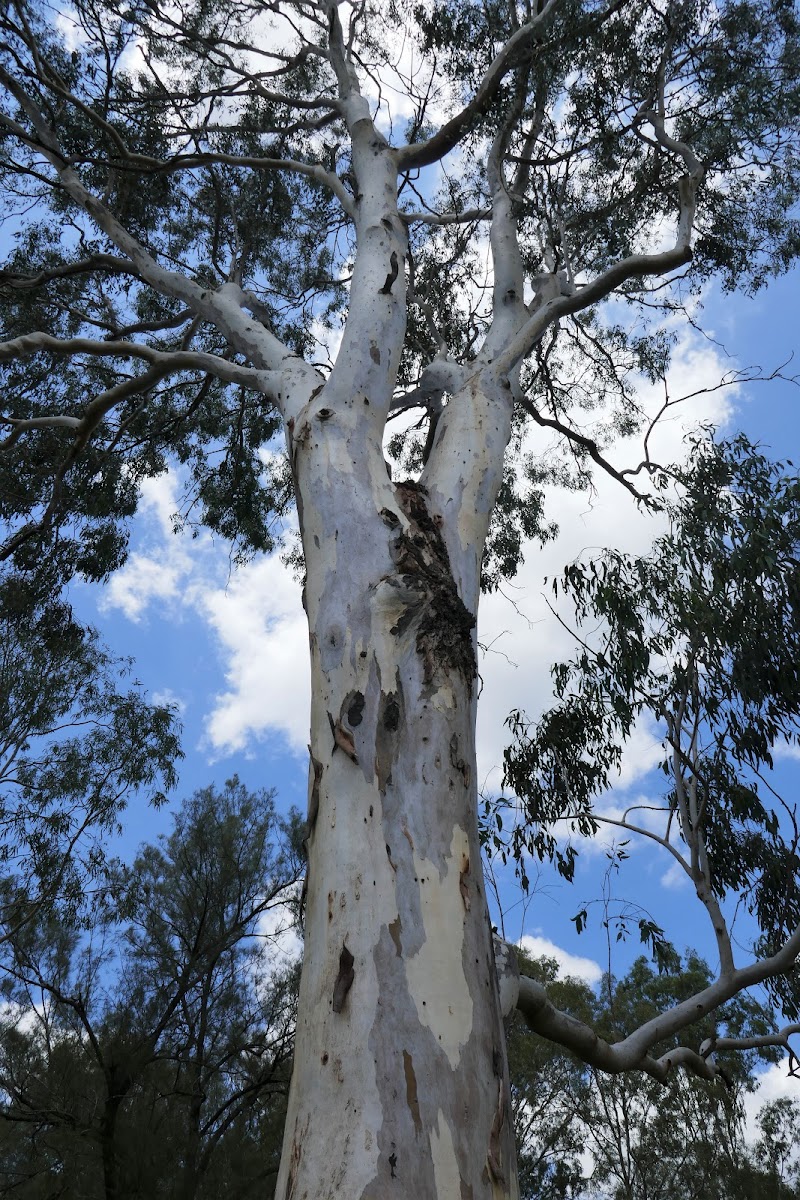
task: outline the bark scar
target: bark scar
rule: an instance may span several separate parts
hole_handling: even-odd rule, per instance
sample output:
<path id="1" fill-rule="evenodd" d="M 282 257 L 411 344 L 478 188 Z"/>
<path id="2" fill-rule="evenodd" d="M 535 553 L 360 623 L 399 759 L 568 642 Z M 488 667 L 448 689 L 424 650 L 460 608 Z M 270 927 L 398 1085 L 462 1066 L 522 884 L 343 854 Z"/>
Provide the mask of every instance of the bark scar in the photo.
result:
<path id="1" fill-rule="evenodd" d="M 335 1013 L 341 1013 L 347 995 L 354 981 L 354 957 L 343 942 L 339 960 L 339 970 L 333 991 L 332 1008 Z"/>
<path id="2" fill-rule="evenodd" d="M 320 799 L 320 786 L 323 769 L 322 763 L 314 757 L 311 746 L 308 746 L 313 772 L 313 777 L 310 790 L 305 835 L 303 841 L 303 847 L 306 859 L 306 873 L 303 880 L 299 904 L 298 917 L 301 929 L 304 928 L 304 918 L 308 889 L 308 876 L 309 842 L 318 818 Z"/>
<path id="3" fill-rule="evenodd" d="M 460 890 L 465 909 L 468 913 L 471 908 L 471 901 L 469 893 L 469 883 L 470 861 L 469 857 L 465 855 L 463 861 L 459 879 Z"/>
<path id="4" fill-rule="evenodd" d="M 430 684 L 437 673 L 455 671 L 464 678 L 470 692 L 478 669 L 472 637 L 476 619 L 460 598 L 439 524 L 428 511 L 426 490 L 412 479 L 395 485 L 395 497 L 409 524 L 397 528 L 387 515 L 390 510 L 382 510 L 383 521 L 395 534 L 391 542 L 391 552 L 397 576 L 408 596 L 405 608 L 390 631 L 399 637 L 415 627 L 417 651 L 422 660 L 425 684 Z M 464 783 L 469 786 L 467 774 Z"/>
<path id="5" fill-rule="evenodd" d="M 355 750 L 355 746 L 353 735 L 342 725 L 341 721 L 335 721 L 330 712 L 327 713 L 331 729 L 334 739 L 333 753 L 338 749 L 342 749 L 352 762 L 358 764 L 358 759 Z"/>
<path id="6" fill-rule="evenodd" d="M 489 1171 L 494 1181 L 502 1185 L 506 1183 L 505 1176 L 501 1164 L 500 1136 L 504 1122 L 505 1114 L 505 1096 L 502 1078 L 499 1082 L 497 1106 L 491 1129 L 487 1156 Z"/>
<path id="7" fill-rule="evenodd" d="M 417 1137 L 422 1133 L 422 1123 L 418 1095 L 417 1084 L 412 1057 L 405 1049 L 403 1055 L 407 1103 L 414 1123 L 415 1133 Z"/>
<path id="8" fill-rule="evenodd" d="M 460 772 L 465 788 L 469 788 L 471 777 L 471 769 L 469 765 L 459 754 L 459 748 L 458 735 L 453 733 L 450 743 L 450 761 L 452 766 Z"/>
<path id="9" fill-rule="evenodd" d="M 379 289 L 379 294 L 390 295 L 392 287 L 399 274 L 399 259 L 396 251 L 392 251 L 390 258 L 390 271 L 386 278 L 383 287 Z"/>
<path id="10" fill-rule="evenodd" d="M 314 829 L 318 817 L 320 800 L 320 786 L 323 769 L 322 763 L 315 758 L 309 746 L 310 757 L 313 771 L 313 778 L 309 798 L 307 820 L 306 841 Z"/>

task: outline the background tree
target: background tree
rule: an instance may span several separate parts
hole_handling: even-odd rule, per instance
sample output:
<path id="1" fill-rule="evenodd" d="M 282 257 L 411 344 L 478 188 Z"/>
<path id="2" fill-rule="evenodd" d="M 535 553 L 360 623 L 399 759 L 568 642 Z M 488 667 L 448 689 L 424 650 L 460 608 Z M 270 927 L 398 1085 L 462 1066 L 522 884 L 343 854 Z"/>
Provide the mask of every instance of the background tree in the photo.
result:
<path id="1" fill-rule="evenodd" d="M 0 941 L 51 904 L 75 913 L 94 888 L 102 888 L 104 871 L 103 836 L 115 828 L 129 798 L 136 794 L 159 805 L 176 779 L 175 763 L 180 755 L 176 715 L 166 706 L 149 703 L 140 686 L 124 683 L 131 664 L 114 659 L 103 646 L 96 631 L 79 625 L 69 604 L 60 598 L 59 556 L 33 570 L 8 572 L 0 583 Z"/>
<path id="2" fill-rule="evenodd" d="M 746 1130 L 744 1100 L 755 1087 L 755 1071 L 760 1062 L 777 1060 L 774 1047 L 725 1055 L 714 1084 L 680 1071 L 661 1084 L 642 1073 L 604 1074 L 547 1041 L 530 1037 L 518 1013 L 509 1029 L 509 1058 L 520 1169 L 520 1193 L 527 1200 L 715 1200 L 721 1193 L 733 1200 L 756 1200 L 764 1196 L 789 1197 L 796 1182 L 796 1148 L 800 1122 L 800 1105 L 792 1100 L 765 1103 L 758 1109 L 755 1127 Z M 522 959 L 524 972 L 546 986 L 552 999 L 564 1013 L 597 1029 L 610 1042 L 621 1040 L 650 1019 L 709 984 L 712 976 L 706 963 L 690 952 L 675 974 L 659 973 L 640 957 L 621 980 L 604 979 L 596 991 L 577 980 L 559 980 L 553 961 Z M 748 996 L 738 996 L 718 1011 L 715 1020 L 731 1037 L 761 1037 L 776 1029 L 772 1008 Z M 708 1018 L 693 1031 L 697 1047 L 715 1026 Z M 760 1140 L 752 1144 L 757 1126 Z"/>
<path id="3" fill-rule="evenodd" d="M 551 0 L 541 5 L 442 3 L 415 7 L 203 0 L 183 6 L 75 2 L 75 45 L 68 48 L 39 0 L 13 0 L 2 8 L 3 167 L 13 247 L 3 270 L 6 452 L 0 490 L 9 532 L 0 553 L 15 568 L 25 556 L 44 561 L 63 535 L 74 570 L 98 576 L 121 559 L 140 480 L 181 462 L 188 482 L 185 515 L 232 539 L 234 555 L 268 549 L 293 494 L 298 504 L 312 668 L 306 945 L 286 1143 L 277 1190 L 284 1196 L 468 1195 L 485 1200 L 518 1194 L 501 1014 L 480 863 L 475 764 L 475 624 L 480 586 L 515 570 L 524 537 L 552 532 L 542 519 L 540 462 L 526 463 L 525 435 L 556 430 L 577 462 L 578 481 L 593 461 L 636 490 L 604 452 L 610 437 L 642 426 L 631 379 L 663 371 L 670 347 L 657 321 L 712 276 L 752 288 L 793 261 L 800 243 L 791 208 L 797 189 L 799 18 L 785 0 L 693 4 Z M 788 968 L 797 950 L 796 935 L 731 981 L 738 987 Z M 383 454 L 390 417 L 416 408 L 424 426 L 392 443 L 399 470 Z M 651 1066 L 650 1048 L 662 1035 L 650 1021 L 638 1034 L 628 1067 Z M 400 130 L 379 101 L 395 87 L 415 113 Z M 342 324 L 335 362 L 320 361 L 314 330 Z M 618 324 L 596 305 L 613 293 L 632 313 Z M 405 72 L 394 50 L 402 36 L 415 46 L 414 68 Z M 580 410 L 601 405 L 601 421 L 587 428 Z M 287 454 L 261 453 L 280 433 Z M 701 997 L 712 1006 L 729 997 L 724 987 Z"/>
<path id="4" fill-rule="evenodd" d="M 562 870 L 569 873 L 575 849 L 559 850 L 551 831 L 554 820 L 566 820 L 574 831 L 587 832 L 603 823 L 658 844 L 688 876 L 710 922 L 719 955 L 719 975 L 690 1000 L 703 1016 L 743 988 L 763 981 L 790 1022 L 778 1035 L 785 1048 L 800 1029 L 795 964 L 798 941 L 798 832 L 796 804 L 783 800 L 767 780 L 776 741 L 797 742 L 800 707 L 797 668 L 800 484 L 741 437 L 730 444 L 708 442 L 695 444 L 691 468 L 676 473 L 677 499 L 665 499 L 671 527 L 645 556 L 610 554 L 568 567 L 562 584 L 574 601 L 580 626 L 594 629 L 573 661 L 553 668 L 558 704 L 529 728 L 520 714 L 511 716 L 516 741 L 506 754 L 508 780 L 527 805 L 526 818 L 510 835 L 515 853 L 559 854 Z M 635 805 L 620 819 L 594 814 L 591 801 L 606 790 L 636 721 L 649 715 L 663 735 L 668 793 L 645 826 Z M 596 1067 L 619 1067 L 642 1052 L 642 1032 L 637 1030 L 614 1046 L 592 1047 Z M 750 1038 L 711 1037 L 691 1060 L 694 1070 L 712 1076 L 715 1049 L 752 1048 Z M 753 956 L 743 967 L 735 962 L 731 928 L 741 903 L 756 920 L 739 938 L 751 937 Z M 638 920 L 641 941 L 650 943 L 663 967 L 674 967 L 674 950 L 651 917 Z M 685 1054 L 678 1050 L 647 1069 L 658 1079 Z M 686 1013 L 686 1004 L 677 1003 L 659 1029 L 677 1028 Z M 531 991 L 531 1021 L 557 1024 L 555 1013 L 537 1008 Z M 576 918 L 579 929 L 588 917 L 585 909 Z"/>
<path id="5" fill-rule="evenodd" d="M 797 1152 L 798 1138 L 797 1134 L 800 1121 L 800 1101 L 783 1097 L 765 1104 L 757 1119 L 760 1135 L 756 1148 L 756 1160 L 769 1181 L 768 1187 L 777 1200 L 787 1200 L 800 1194 L 800 1165 Z"/>
<path id="6" fill-rule="evenodd" d="M 0 1044 L 0 1085 L 4 1100 L 0 1115 L 7 1151 L 0 1166 L 0 1194 L 34 1196 L 58 1194 L 81 1200 L 157 1196 L 186 1198 L 261 1195 L 276 1170 L 295 1017 L 296 964 L 275 956 L 274 947 L 290 917 L 298 871 L 294 831 L 276 817 L 272 792 L 249 793 L 234 778 L 220 793 L 211 788 L 195 794 L 177 813 L 173 832 L 158 845 L 144 847 L 133 867 L 120 873 L 116 903 L 108 905 L 88 931 L 69 926 L 55 916 L 41 917 L 8 938 L 3 963 L 7 1004 Z"/>
<path id="7" fill-rule="evenodd" d="M 592 1080 L 585 1063 L 544 1039 L 532 1037 L 520 1015 L 514 1012 L 508 1022 L 508 1049 L 512 1107 L 517 1147 L 520 1187 L 520 1195 L 526 1200 L 577 1200 L 584 1195 L 586 1183 L 584 1166 L 587 1137 L 585 1126 Z M 558 964 L 550 958 L 532 959 L 520 951 L 518 955 L 521 971 L 544 986 L 559 1009 L 589 1024 L 596 1019 L 598 1008 L 597 996 L 588 985 L 575 979 L 558 979 Z"/>

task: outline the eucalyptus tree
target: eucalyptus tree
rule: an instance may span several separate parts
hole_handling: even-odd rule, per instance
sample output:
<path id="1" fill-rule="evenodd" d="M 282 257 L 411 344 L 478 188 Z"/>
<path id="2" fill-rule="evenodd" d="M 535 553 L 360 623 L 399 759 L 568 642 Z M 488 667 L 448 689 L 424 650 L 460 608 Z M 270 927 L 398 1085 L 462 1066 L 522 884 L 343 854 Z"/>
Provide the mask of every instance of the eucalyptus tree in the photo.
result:
<path id="1" fill-rule="evenodd" d="M 500 1002 L 480 861 L 475 768 L 476 624 L 479 590 L 515 570 L 524 539 L 553 532 L 542 514 L 542 464 L 526 450 L 542 431 L 560 434 L 582 480 L 594 462 L 636 493 L 635 477 L 610 464 L 604 446 L 642 421 L 631 385 L 636 371 L 663 372 L 670 347 L 657 322 L 709 279 L 754 288 L 797 255 L 798 22 L 787 1 L 548 0 L 544 3 L 355 4 L 132 0 L 129 6 L 82 0 L 63 13 L 38 0 L 12 0 L 3 7 L 0 76 L 7 228 L 15 240 L 3 269 L 6 424 L 1 495 L 8 531 L 2 559 L 42 558 L 61 537 L 81 570 L 104 570 L 120 559 L 139 481 L 180 462 L 187 487 L 184 515 L 231 539 L 235 556 L 269 549 L 293 499 L 302 541 L 312 680 L 304 969 L 279 1196 L 516 1196 L 517 1186 Z M 618 322 L 597 304 L 613 294 L 631 314 Z M 655 1033 L 647 1027 L 628 1066 L 642 1065 Z M 585 430 L 580 409 L 601 405 L 602 422 Z M 795 950 L 791 948 L 760 971 L 783 970 Z M 511 968 L 502 992 L 511 1002 L 517 989 Z"/>

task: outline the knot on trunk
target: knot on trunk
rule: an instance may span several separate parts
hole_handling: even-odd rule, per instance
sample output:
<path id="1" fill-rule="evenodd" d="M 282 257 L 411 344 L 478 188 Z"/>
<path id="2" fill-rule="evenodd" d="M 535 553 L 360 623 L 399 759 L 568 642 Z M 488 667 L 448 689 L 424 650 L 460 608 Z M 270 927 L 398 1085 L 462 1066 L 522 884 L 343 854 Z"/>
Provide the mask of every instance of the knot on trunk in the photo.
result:
<path id="1" fill-rule="evenodd" d="M 408 521 L 408 527 L 403 529 L 389 510 L 385 511 L 384 522 L 396 532 L 391 544 L 392 558 L 406 590 L 411 594 L 403 613 L 391 630 L 394 635 L 401 635 L 412 625 L 416 626 L 416 648 L 422 660 L 425 683 L 431 683 L 437 673 L 454 671 L 463 676 L 470 690 L 477 673 L 477 664 L 473 642 L 474 616 L 462 601 L 452 574 L 447 550 L 439 526 L 427 509 L 425 489 L 413 480 L 397 483 L 395 490 L 399 504 Z"/>

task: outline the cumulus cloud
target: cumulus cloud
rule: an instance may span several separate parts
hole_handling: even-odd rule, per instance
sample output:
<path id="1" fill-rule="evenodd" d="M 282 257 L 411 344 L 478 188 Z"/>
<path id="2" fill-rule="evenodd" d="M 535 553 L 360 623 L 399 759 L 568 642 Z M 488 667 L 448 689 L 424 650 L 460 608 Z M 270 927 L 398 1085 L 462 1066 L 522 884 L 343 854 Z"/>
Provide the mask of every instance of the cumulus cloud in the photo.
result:
<path id="1" fill-rule="evenodd" d="M 800 745 L 794 744 L 787 741 L 778 741 L 771 748 L 772 755 L 777 760 L 781 760 L 800 761 Z"/>
<path id="2" fill-rule="evenodd" d="M 310 680 L 307 627 L 301 603 L 300 586 L 278 556 L 269 556 L 239 570 L 227 588 L 218 587 L 203 594 L 198 603 L 215 634 L 225 663 L 227 690 L 216 696 L 206 725 L 209 741 L 214 750 L 228 752 L 245 750 L 251 738 L 277 731 L 295 752 L 304 752 L 309 736 Z"/>
<path id="3" fill-rule="evenodd" d="M 182 573 L 177 564 L 140 553 L 135 553 L 130 556 L 123 569 L 108 582 L 106 595 L 101 603 L 101 609 L 119 608 L 130 620 L 138 623 L 142 618 L 146 609 L 152 602 L 173 600 L 177 596 Z"/>
<path id="4" fill-rule="evenodd" d="M 103 610 L 118 609 L 133 622 L 141 623 L 157 608 L 160 616 L 166 610 L 173 619 L 185 612 L 200 616 L 207 624 L 224 665 L 226 689 L 211 699 L 206 721 L 207 744 L 214 754 L 246 750 L 252 740 L 276 732 L 292 750 L 303 751 L 308 741 L 309 686 L 308 641 L 299 585 L 277 555 L 259 559 L 230 574 L 230 563 L 225 549 L 206 534 L 197 538 L 174 533 L 174 515 L 179 507 L 180 480 L 173 472 L 145 482 L 142 489 L 140 544 L 110 581 L 99 604 Z M 177 697 L 163 692 L 165 702 L 184 703 Z"/>
<path id="5" fill-rule="evenodd" d="M 752 1144 L 757 1140 L 759 1133 L 756 1123 L 757 1113 L 764 1104 L 784 1097 L 795 1100 L 800 1098 L 797 1078 L 788 1075 L 787 1060 L 772 1064 L 756 1076 L 757 1086 L 755 1091 L 746 1095 L 744 1099 L 745 1117 L 745 1135 L 748 1142 Z"/>
<path id="6" fill-rule="evenodd" d="M 603 970 L 597 962 L 590 958 L 572 954 L 548 939 L 539 935 L 525 935 L 519 939 L 519 947 L 532 958 L 548 957 L 558 962 L 560 976 L 580 979 L 591 985 L 598 983 L 602 978 Z"/>
<path id="7" fill-rule="evenodd" d="M 154 602 L 169 603 L 185 600 L 185 585 L 188 578 L 197 574 L 200 554 L 208 545 L 208 539 L 200 538 L 191 552 L 187 545 L 187 539 L 173 536 L 173 515 L 179 507 L 177 478 L 170 472 L 156 478 L 143 481 L 140 507 L 142 547 L 130 554 L 124 566 L 110 578 L 100 602 L 101 612 L 119 608 L 132 622 L 138 623 L 145 617 L 147 610 Z"/>

